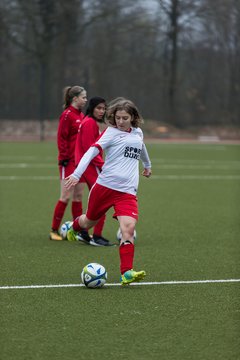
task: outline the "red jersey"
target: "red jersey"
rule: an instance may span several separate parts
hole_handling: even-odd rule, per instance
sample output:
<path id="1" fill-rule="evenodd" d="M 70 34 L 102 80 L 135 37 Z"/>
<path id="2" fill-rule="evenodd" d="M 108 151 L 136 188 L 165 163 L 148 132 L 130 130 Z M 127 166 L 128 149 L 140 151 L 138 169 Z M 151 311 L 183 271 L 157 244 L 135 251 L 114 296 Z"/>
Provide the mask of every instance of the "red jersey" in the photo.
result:
<path id="1" fill-rule="evenodd" d="M 60 117 L 59 122 L 57 138 L 58 150 L 58 160 L 64 160 L 68 159 L 74 161 L 75 147 L 76 139 L 78 131 L 79 126 L 82 121 L 85 115 L 79 110 L 70 105 L 67 109 L 64 110 Z"/>
<path id="2" fill-rule="evenodd" d="M 91 146 L 93 144 L 94 144 L 99 137 L 100 136 L 100 132 L 99 127 L 96 121 L 91 117 L 86 116 L 80 125 L 79 128 L 76 141 L 75 152 L 75 165 L 78 165 L 79 162 L 85 153 Z M 91 164 L 101 169 L 104 163 L 103 159 L 102 154 L 98 154 L 91 162 Z"/>

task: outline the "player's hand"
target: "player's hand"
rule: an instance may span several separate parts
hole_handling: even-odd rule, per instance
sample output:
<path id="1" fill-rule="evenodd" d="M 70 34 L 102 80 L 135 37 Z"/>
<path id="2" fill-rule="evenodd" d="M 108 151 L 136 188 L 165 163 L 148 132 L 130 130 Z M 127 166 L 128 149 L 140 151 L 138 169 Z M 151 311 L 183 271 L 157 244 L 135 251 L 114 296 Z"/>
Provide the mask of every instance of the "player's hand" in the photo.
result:
<path id="1" fill-rule="evenodd" d="M 150 177 L 152 173 L 151 168 L 145 168 L 143 172 L 142 171 L 142 175 L 148 178 Z"/>
<path id="2" fill-rule="evenodd" d="M 74 186 L 80 181 L 71 175 L 69 176 L 65 179 L 64 187 L 65 186 L 68 190 L 70 189 Z"/>

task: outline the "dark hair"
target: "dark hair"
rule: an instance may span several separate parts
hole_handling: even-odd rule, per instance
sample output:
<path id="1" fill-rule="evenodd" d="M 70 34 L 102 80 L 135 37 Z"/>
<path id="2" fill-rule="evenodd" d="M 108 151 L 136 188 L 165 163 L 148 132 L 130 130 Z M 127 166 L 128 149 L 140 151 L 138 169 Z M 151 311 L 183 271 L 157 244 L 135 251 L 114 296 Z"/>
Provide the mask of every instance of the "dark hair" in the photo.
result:
<path id="1" fill-rule="evenodd" d="M 83 87 L 77 86 L 68 86 L 64 88 L 63 93 L 63 98 L 64 102 L 63 107 L 65 109 L 70 106 L 75 96 L 79 96 L 85 89 Z"/>
<path id="2" fill-rule="evenodd" d="M 94 109 L 101 103 L 102 103 L 106 104 L 106 100 L 104 98 L 96 96 L 96 97 L 91 98 L 89 102 L 88 106 L 86 110 L 86 115 L 87 115 L 93 118 L 97 121 L 100 122 L 104 122 L 104 119 L 100 120 L 99 120 L 95 118 L 93 112 L 94 114 Z"/>
<path id="3" fill-rule="evenodd" d="M 117 111 L 125 110 L 126 112 L 132 116 L 131 125 L 136 128 L 140 125 L 143 121 L 142 117 L 138 109 L 134 103 L 130 100 L 124 99 L 126 98 L 119 97 L 119 98 L 112 100 L 108 105 L 106 113 L 106 120 L 112 125 L 116 126 L 115 116 Z"/>

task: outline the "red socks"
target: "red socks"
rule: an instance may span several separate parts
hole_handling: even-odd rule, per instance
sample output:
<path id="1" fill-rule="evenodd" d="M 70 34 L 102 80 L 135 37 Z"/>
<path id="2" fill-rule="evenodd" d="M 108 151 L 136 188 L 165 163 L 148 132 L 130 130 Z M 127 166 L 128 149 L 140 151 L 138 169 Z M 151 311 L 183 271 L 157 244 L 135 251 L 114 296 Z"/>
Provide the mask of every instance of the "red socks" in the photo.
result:
<path id="1" fill-rule="evenodd" d="M 82 206 L 82 202 L 80 201 L 72 201 L 72 214 L 73 220 L 75 219 L 81 215 L 82 215 L 82 210 L 83 212 Z"/>
<path id="2" fill-rule="evenodd" d="M 52 222 L 52 229 L 57 231 L 61 223 L 62 219 L 64 215 L 65 210 L 67 206 L 67 203 L 63 202 L 59 200 L 56 205 L 55 208 L 53 217 Z"/>
<path id="3" fill-rule="evenodd" d="M 93 233 L 98 236 L 102 236 L 102 232 L 104 225 L 106 217 L 106 215 L 103 215 L 95 226 L 94 225 Z"/>
<path id="4" fill-rule="evenodd" d="M 65 212 L 66 206 L 67 208 L 67 203 L 63 202 L 60 199 L 56 204 L 52 221 L 52 229 L 54 230 L 58 230 L 63 218 Z M 82 215 L 82 202 L 74 201 L 72 201 L 72 213 L 73 219 L 75 219 Z M 78 230 L 76 231 L 81 231 L 79 230 Z"/>
<path id="5" fill-rule="evenodd" d="M 125 246 L 124 244 L 119 247 L 120 263 L 120 270 L 121 274 L 122 274 L 127 271 L 132 269 L 133 267 L 134 249 L 134 245 L 131 243 L 127 243 Z"/>
<path id="6" fill-rule="evenodd" d="M 79 217 L 77 217 L 73 222 L 73 230 L 77 232 L 79 232 L 83 230 L 80 226 L 78 221 Z"/>

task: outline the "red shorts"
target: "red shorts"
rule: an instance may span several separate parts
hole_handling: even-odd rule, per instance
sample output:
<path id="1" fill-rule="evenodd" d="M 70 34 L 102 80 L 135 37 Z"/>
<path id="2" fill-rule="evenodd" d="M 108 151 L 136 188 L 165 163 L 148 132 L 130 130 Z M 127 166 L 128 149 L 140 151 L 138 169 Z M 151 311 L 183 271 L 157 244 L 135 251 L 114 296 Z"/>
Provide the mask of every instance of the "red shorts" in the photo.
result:
<path id="1" fill-rule="evenodd" d="M 73 173 L 76 167 L 74 161 L 70 161 L 65 167 L 61 165 L 59 165 L 60 180 L 63 180 L 64 179 Z M 79 182 L 83 183 L 87 182 L 85 180 L 81 178 Z"/>
<path id="2" fill-rule="evenodd" d="M 88 208 L 86 214 L 87 218 L 91 220 L 98 220 L 112 207 L 114 208 L 114 212 L 113 217 L 116 218 L 119 216 L 129 216 L 137 220 L 138 220 L 138 208 L 137 197 L 134 195 L 125 193 L 108 188 L 96 183 L 92 188 L 89 195 L 88 204 Z"/>

